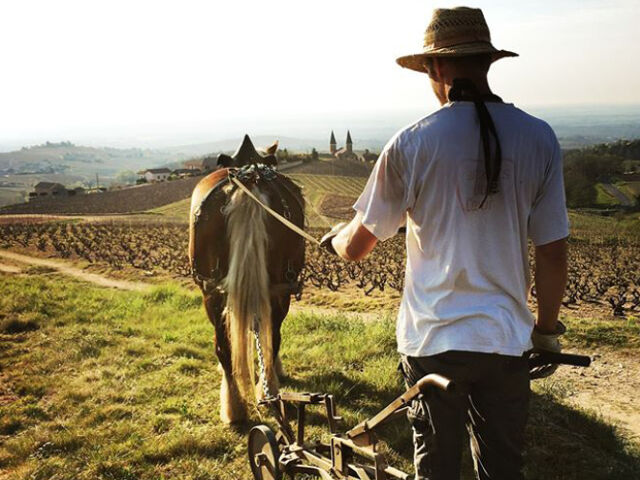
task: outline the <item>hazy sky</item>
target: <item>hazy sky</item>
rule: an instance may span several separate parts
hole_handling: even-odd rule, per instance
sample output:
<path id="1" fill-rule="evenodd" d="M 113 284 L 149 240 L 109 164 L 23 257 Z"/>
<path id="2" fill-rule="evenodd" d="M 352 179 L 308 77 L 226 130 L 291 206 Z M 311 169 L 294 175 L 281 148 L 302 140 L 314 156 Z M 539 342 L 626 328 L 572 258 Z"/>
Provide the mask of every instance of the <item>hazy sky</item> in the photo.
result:
<path id="1" fill-rule="evenodd" d="M 63 136 L 72 137 L 73 132 L 168 130 L 187 131 L 214 125 L 273 121 L 312 122 L 316 116 L 346 112 L 371 112 L 371 116 L 395 109 L 423 107 L 427 112 L 436 106 L 425 76 L 397 67 L 395 57 L 421 51 L 423 34 L 434 7 L 461 4 L 447 1 L 304 1 L 298 0 L 120 1 L 22 0 L 0 2 L 0 43 L 2 47 L 0 85 L 0 140 Z M 495 93 L 522 106 L 573 104 L 640 104 L 640 0 L 489 0 L 470 3 L 483 9 L 496 46 L 520 53 L 520 58 L 499 60 L 492 68 L 490 76 Z"/>

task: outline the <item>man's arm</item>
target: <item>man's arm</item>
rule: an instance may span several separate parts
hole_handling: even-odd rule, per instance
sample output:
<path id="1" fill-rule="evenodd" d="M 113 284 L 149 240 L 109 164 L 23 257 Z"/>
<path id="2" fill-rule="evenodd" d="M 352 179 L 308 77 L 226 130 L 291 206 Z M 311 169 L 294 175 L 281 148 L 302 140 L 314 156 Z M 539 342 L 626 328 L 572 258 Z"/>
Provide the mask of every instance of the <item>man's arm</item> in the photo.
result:
<path id="1" fill-rule="evenodd" d="M 558 315 L 567 282 L 567 238 L 546 244 L 535 247 L 535 262 L 536 268 L 535 279 L 538 307 L 538 316 L 535 328 L 541 333 L 555 333 Z"/>
<path id="2" fill-rule="evenodd" d="M 334 249 L 339 256 L 346 260 L 355 261 L 362 259 L 371 252 L 377 243 L 377 239 L 367 228 L 362 225 L 361 220 L 362 216 L 359 212 L 331 241 Z"/>

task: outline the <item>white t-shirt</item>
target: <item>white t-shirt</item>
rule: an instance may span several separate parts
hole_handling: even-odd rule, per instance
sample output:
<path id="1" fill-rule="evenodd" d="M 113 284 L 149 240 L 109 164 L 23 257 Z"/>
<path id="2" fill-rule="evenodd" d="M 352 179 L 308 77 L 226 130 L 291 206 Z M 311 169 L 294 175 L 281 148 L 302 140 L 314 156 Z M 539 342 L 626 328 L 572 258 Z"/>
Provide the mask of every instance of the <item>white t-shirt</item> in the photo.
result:
<path id="1" fill-rule="evenodd" d="M 486 103 L 496 127 L 502 150 L 502 163 L 498 193 L 490 195 L 482 209 L 477 209 L 484 197 L 486 182 L 478 119 L 473 102 L 453 102 L 396 134 L 383 150 L 354 209 L 362 214 L 362 224 L 380 240 L 391 238 L 406 223 L 407 260 L 404 289 L 396 328 L 399 353 L 411 356 L 428 356 L 451 350 L 473 351 L 518 356 L 531 347 L 530 336 L 535 320 L 527 305 L 530 283 L 527 237 L 538 246 L 567 237 L 569 230 L 564 191 L 561 151 L 554 132 L 546 123 L 529 115 L 510 104 Z"/>

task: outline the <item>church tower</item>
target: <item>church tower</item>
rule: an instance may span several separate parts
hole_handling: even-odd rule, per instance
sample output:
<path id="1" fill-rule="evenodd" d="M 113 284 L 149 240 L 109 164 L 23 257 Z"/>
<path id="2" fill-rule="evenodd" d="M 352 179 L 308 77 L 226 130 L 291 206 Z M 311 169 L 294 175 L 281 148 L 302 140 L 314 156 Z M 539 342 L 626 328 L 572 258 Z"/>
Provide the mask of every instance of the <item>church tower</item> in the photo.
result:
<path id="1" fill-rule="evenodd" d="M 346 144 L 346 149 L 349 154 L 352 154 L 353 152 L 353 143 L 351 137 L 349 129 L 347 133 Z"/>
<path id="2" fill-rule="evenodd" d="M 330 144 L 330 153 L 333 154 L 337 151 L 337 144 L 334 133 L 335 132 L 331 131 Z"/>

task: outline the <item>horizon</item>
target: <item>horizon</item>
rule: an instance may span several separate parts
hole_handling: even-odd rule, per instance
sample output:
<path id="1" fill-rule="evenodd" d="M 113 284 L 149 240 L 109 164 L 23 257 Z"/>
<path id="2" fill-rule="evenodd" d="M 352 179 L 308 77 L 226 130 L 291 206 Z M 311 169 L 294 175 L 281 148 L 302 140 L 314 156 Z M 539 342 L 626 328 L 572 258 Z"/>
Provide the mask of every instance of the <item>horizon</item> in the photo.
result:
<path id="1" fill-rule="evenodd" d="M 291 0 L 264 3 L 247 1 L 218 5 L 192 0 L 176 5 L 144 1 L 132 3 L 118 0 L 102 5 L 66 0 L 54 4 L 38 0 L 2 4 L 0 14 L 5 21 L 0 41 L 12 47 L 1 61 L 6 73 L 0 81 L 0 100 L 4 114 L 0 120 L 0 150 L 19 145 L 65 140 L 94 145 L 155 147 L 220 140 L 246 133 L 297 136 L 319 122 L 317 136 L 332 125 L 381 112 L 396 117 L 392 123 L 396 129 L 438 108 L 425 76 L 399 67 L 394 61 L 397 56 L 420 51 L 422 35 L 435 6 L 452 7 L 457 1 L 424 2 L 409 0 L 400 8 L 382 3 L 329 1 L 319 5 L 302 5 Z M 474 1 L 484 12 L 496 47 L 517 51 L 521 57 L 496 61 L 489 74 L 495 93 L 529 110 L 640 108 L 640 63 L 628 61 L 640 54 L 634 23 L 640 12 L 640 4 L 631 0 L 567 0 L 555 3 L 551 11 L 540 1 L 514 4 L 505 0 Z M 625 89 L 612 85 L 611 72 L 623 80 Z"/>
<path id="2" fill-rule="evenodd" d="M 115 126 L 87 130 L 71 129 L 67 131 L 5 141 L 0 140 L 0 152 L 8 152 L 43 144 L 47 142 L 56 143 L 68 141 L 76 145 L 100 148 L 114 148 L 165 149 L 231 141 L 235 139 L 240 142 L 246 132 L 252 137 L 294 138 L 298 140 L 323 141 L 333 129 L 340 143 L 340 135 L 350 129 L 354 139 L 369 143 L 376 141 L 384 143 L 398 130 L 431 113 L 437 109 L 398 109 L 383 113 L 383 117 L 376 119 L 371 118 L 372 112 L 364 110 L 360 112 L 321 114 L 314 118 L 300 116 L 270 121 L 266 119 L 254 119 L 250 122 L 245 119 L 237 118 L 227 120 L 224 129 L 219 125 L 203 122 L 176 129 L 176 125 L 168 124 L 142 125 L 135 130 L 125 126 Z M 592 123 L 594 118 L 610 123 L 610 118 L 626 117 L 640 133 L 640 104 L 620 104 L 577 104 L 558 106 L 541 106 L 519 107 L 549 123 L 555 128 L 577 130 L 570 135 L 577 135 L 581 125 Z"/>

